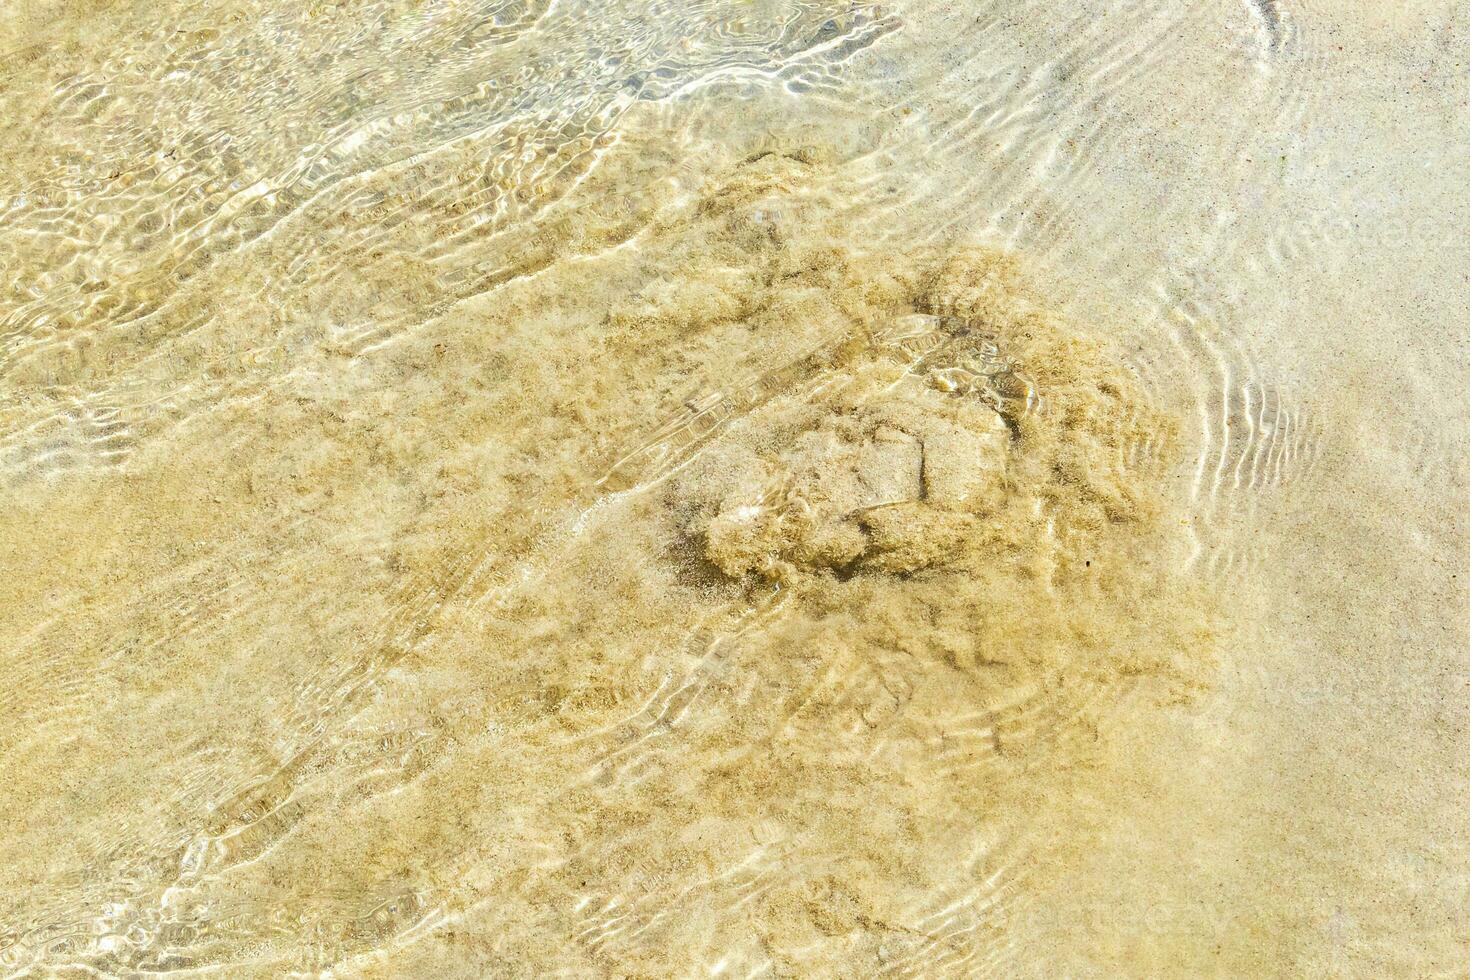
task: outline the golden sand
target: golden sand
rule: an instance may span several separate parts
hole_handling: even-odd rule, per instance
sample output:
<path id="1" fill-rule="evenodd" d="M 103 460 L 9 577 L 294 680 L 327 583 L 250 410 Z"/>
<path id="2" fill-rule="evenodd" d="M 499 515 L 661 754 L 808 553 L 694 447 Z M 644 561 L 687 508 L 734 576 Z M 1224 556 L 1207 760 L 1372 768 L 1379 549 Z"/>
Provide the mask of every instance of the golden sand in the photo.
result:
<path id="1" fill-rule="evenodd" d="M 1456 324 L 1464 254 L 1376 237 L 1378 215 L 1457 221 L 1453 13 L 1427 43 L 1417 16 L 1277 4 L 610 3 L 232 2 L 224 5 L 47 2 L 0 13 L 0 104 L 14 137 L 0 153 L 0 871 L 0 974 L 20 976 L 659 977 L 1455 977 L 1466 960 L 1466 604 L 1458 578 L 1467 472 Z"/>

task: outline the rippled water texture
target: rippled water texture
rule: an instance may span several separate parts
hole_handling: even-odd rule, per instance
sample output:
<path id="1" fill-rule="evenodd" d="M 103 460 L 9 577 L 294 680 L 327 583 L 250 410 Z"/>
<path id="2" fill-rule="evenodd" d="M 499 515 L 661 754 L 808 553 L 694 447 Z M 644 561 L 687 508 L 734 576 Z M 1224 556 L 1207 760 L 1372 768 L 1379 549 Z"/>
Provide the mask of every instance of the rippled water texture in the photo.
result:
<path id="1" fill-rule="evenodd" d="M 0 963 L 6 976 L 485 976 L 1462 977 L 1470 957 L 1470 632 L 1463 584 L 1467 490 L 1467 23 L 1458 5 L 1272 0 L 1049 2 L 310 0 L 39 0 L 0 7 Z"/>

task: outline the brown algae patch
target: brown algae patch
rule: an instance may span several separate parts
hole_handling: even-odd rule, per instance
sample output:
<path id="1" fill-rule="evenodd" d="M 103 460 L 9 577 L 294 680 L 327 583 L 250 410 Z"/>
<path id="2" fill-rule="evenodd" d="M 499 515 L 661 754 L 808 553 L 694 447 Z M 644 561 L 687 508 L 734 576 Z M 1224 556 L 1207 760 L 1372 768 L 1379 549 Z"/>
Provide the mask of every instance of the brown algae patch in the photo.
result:
<path id="1" fill-rule="evenodd" d="M 627 359 L 659 359 L 668 421 L 612 450 L 601 504 L 529 592 L 507 602 L 487 646 L 527 646 L 521 661 L 558 680 L 549 705 L 587 754 L 562 758 L 582 786 L 575 857 L 551 877 L 589 910 L 578 928 L 593 933 L 602 907 L 648 930 L 555 959 L 558 966 L 678 971 L 678 949 L 789 973 L 883 974 L 942 955 L 987 956 L 1009 946 L 1042 963 L 1064 936 L 1035 931 L 1027 894 L 1045 894 L 1083 864 L 1094 811 L 1068 803 L 1113 790 L 1106 734 L 1135 712 L 1191 697 L 1208 678 L 1221 617 L 1218 601 L 1179 571 L 1178 426 L 1107 349 L 1029 289 L 1016 258 L 978 247 L 917 255 L 868 254 L 810 220 L 758 235 L 754 214 L 802 214 L 800 185 L 737 197 L 718 187 L 648 245 L 653 254 L 688 258 L 649 273 L 648 291 L 608 313 L 609 345 Z M 948 905 L 984 924 L 938 938 L 923 924 Z M 1012 855 L 990 854 L 984 840 L 1019 841 Z M 686 887 L 675 915 L 661 896 Z"/>
<path id="2" fill-rule="evenodd" d="M 1091 812 L 1068 803 L 1112 789 L 1106 735 L 1133 711 L 1190 697 L 1208 677 L 1221 619 L 1219 601 L 1181 572 L 1178 421 L 1154 403 L 1103 341 L 1057 312 L 1027 284 L 1019 259 L 979 247 L 907 253 L 867 249 L 842 208 L 827 154 L 756 153 L 657 215 L 628 262 L 637 267 L 600 296 L 576 293 L 590 277 L 571 273 L 528 285 L 517 309 L 534 323 L 542 304 L 609 303 L 593 328 L 597 351 L 572 365 L 579 425 L 608 435 L 587 464 L 598 490 L 572 532 L 535 563 L 530 586 L 508 590 L 487 627 L 453 644 L 468 671 L 496 650 L 495 692 L 532 727 L 549 715 L 555 738 L 524 737 L 576 790 L 576 806 L 553 794 L 529 819 L 566 859 L 537 887 L 537 909 L 570 903 L 572 922 L 547 913 L 541 934 L 603 935 L 604 918 L 638 928 L 534 955 L 547 968 L 677 972 L 696 960 L 795 973 L 880 974 L 942 955 L 984 957 L 1010 946 L 1040 961 L 1064 936 L 1029 933 L 1025 891 L 1009 890 L 1013 870 L 1040 894 L 1079 867 Z M 984 924 L 937 937 L 923 924 L 950 906 Z M 983 841 L 1022 840 L 1016 855 L 990 854 Z M 510 676 L 525 676 L 525 691 L 504 689 Z"/>
<path id="3" fill-rule="evenodd" d="M 683 559 L 749 591 L 785 590 L 812 604 L 856 602 L 853 611 L 878 620 L 885 604 L 895 605 L 903 632 L 881 642 L 911 646 L 938 642 L 950 662 L 1083 672 L 1092 676 L 1151 673 L 1184 681 L 1202 666 L 1200 637 L 1210 632 L 1202 603 L 1171 569 L 1171 532 L 1180 525 L 1168 478 L 1178 462 L 1175 418 L 1151 404 L 1129 372 L 1110 358 L 1107 349 L 1028 294 L 1013 258 L 983 249 L 967 249 L 912 274 L 915 289 L 882 325 L 806 387 L 800 385 L 721 425 L 719 436 L 683 461 L 660 494 Z M 926 629 L 913 615 L 949 620 L 944 630 Z"/>
<path id="4" fill-rule="evenodd" d="M 905 253 L 867 247 L 830 153 L 799 150 L 748 154 L 740 164 L 708 167 L 658 208 L 634 248 L 551 269 L 485 305 L 476 336 L 525 336 L 557 383 L 526 386 L 526 400 L 554 399 L 555 442 L 506 428 L 506 445 L 556 457 L 562 468 L 536 467 L 536 491 L 467 500 L 508 516 L 566 500 L 566 530 L 496 577 L 494 599 L 449 609 L 431 652 L 405 661 L 454 680 L 441 697 L 463 701 L 468 688 L 492 705 L 423 796 L 436 813 L 399 842 L 407 850 L 461 847 L 468 875 L 443 867 L 453 907 L 492 909 L 455 922 L 456 943 L 493 944 L 515 931 L 514 959 L 541 972 L 676 974 L 696 963 L 790 975 L 885 975 L 953 958 L 1023 955 L 1039 965 L 1069 941 L 1028 903 L 1034 896 L 1064 893 L 1096 833 L 1094 808 L 1073 804 L 1117 791 L 1109 733 L 1198 690 L 1210 674 L 1222 604 L 1181 570 L 1178 421 L 1167 407 L 1154 404 L 1102 338 L 1060 314 L 1029 285 L 1019 258 L 972 246 Z M 536 857 L 513 893 L 461 884 L 524 868 L 525 855 L 500 841 L 509 825 Z M 424 942 L 379 973 L 433 972 L 437 947 Z"/>

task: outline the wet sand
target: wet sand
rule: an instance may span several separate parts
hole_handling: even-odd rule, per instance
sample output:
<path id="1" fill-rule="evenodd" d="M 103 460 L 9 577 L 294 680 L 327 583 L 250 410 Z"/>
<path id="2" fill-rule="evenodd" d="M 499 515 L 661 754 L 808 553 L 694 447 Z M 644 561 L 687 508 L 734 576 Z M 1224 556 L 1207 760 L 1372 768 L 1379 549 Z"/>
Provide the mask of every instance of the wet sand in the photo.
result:
<path id="1" fill-rule="evenodd" d="M 1466 496 L 1463 315 L 1468 250 L 1455 246 L 1464 79 L 1444 66 L 1464 45 L 1450 6 L 1417 20 L 1281 3 L 994 7 L 527 5 L 61 6 L 52 21 L 2 20 L 0 96 L 20 138 L 5 152 L 0 457 L 2 563 L 0 965 L 17 976 L 220 972 L 232 976 L 1454 976 L 1465 960 L 1467 643 L 1459 513 Z"/>

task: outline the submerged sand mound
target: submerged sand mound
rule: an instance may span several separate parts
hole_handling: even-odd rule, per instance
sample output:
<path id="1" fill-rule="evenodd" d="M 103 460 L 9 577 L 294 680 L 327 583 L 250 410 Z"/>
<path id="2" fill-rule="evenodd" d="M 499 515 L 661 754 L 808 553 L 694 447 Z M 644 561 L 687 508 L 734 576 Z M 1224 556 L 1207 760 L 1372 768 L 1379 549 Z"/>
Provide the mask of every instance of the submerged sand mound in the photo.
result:
<path id="1" fill-rule="evenodd" d="M 786 578 L 792 570 L 828 569 L 838 573 L 874 568 L 912 571 L 944 558 L 925 542 L 946 536 L 944 529 L 982 518 L 1002 500 L 1011 435 L 1001 414 L 981 401 L 943 392 L 912 374 L 890 380 L 884 375 L 864 381 L 886 383 L 880 396 L 864 390 L 860 403 L 837 407 L 789 443 L 768 455 L 733 453 L 721 475 L 719 509 L 704 528 L 706 557 L 732 578 L 750 574 L 769 579 Z"/>
<path id="2" fill-rule="evenodd" d="M 1149 404 L 1125 373 L 1058 319 L 1041 314 L 1009 284 L 1004 293 L 995 282 L 1013 277 L 1009 259 L 976 250 L 935 273 L 915 303 L 949 313 L 902 313 L 810 394 L 775 398 L 734 421 L 676 477 L 668 499 L 683 532 L 718 570 L 730 578 L 793 583 L 818 574 L 839 579 L 866 573 L 905 574 L 987 560 L 1046 562 L 1050 586 L 1110 548 L 1120 546 L 1155 520 L 1164 504 L 1162 487 L 1149 485 L 1167 464 L 1174 424 Z M 1145 444 L 1152 455 L 1141 460 L 1136 448 Z"/>

